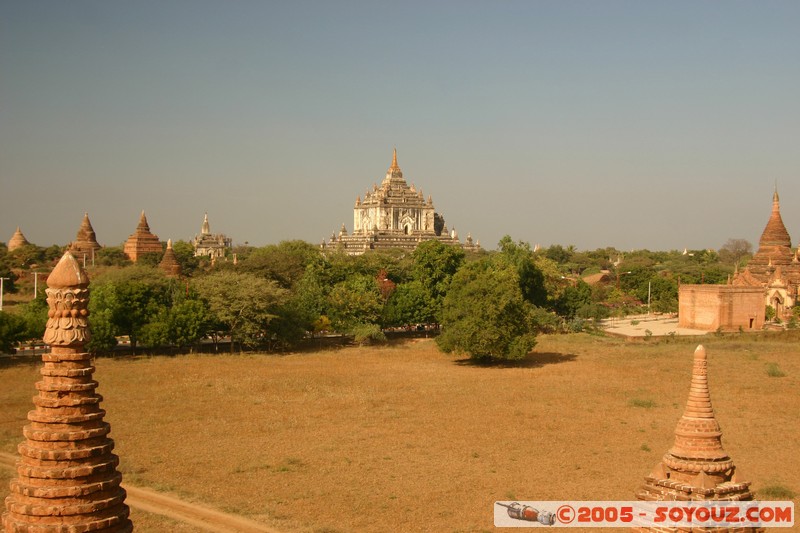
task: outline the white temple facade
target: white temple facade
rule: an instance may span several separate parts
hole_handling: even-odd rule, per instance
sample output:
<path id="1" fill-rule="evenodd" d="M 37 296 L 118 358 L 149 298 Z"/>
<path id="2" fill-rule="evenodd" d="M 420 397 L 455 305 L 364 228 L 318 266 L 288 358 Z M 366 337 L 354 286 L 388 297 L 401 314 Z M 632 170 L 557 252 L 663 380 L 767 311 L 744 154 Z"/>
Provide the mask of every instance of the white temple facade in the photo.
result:
<path id="1" fill-rule="evenodd" d="M 356 199 L 353 218 L 353 233 L 349 236 L 343 223 L 338 235 L 334 232 L 329 240 L 322 243 L 322 248 L 335 247 L 343 249 L 350 255 L 359 255 L 370 249 L 389 248 L 414 249 L 421 242 L 429 240 L 438 240 L 447 244 L 460 246 L 467 250 L 477 250 L 481 246 L 469 236 L 463 244 L 460 240 L 455 230 L 449 231 L 437 215 L 431 197 L 425 198 L 422 190 L 417 190 L 414 185 L 408 185 L 397 162 L 397 153 L 395 149 L 392 162 L 380 186 L 374 184 L 372 189 L 365 192 L 363 200 L 360 196 Z"/>
<path id="2" fill-rule="evenodd" d="M 224 258 L 227 251 L 232 248 L 232 239 L 222 234 L 211 234 L 207 213 L 206 212 L 201 229 L 201 233 L 195 236 L 192 241 L 195 251 L 195 256 L 207 256 L 213 259 Z"/>

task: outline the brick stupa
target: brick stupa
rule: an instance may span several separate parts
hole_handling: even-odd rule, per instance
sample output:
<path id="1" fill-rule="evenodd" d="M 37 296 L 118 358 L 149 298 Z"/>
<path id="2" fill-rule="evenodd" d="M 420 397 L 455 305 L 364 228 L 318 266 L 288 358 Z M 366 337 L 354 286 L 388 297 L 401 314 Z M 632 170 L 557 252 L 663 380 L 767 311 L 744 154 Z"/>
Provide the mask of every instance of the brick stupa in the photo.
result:
<path id="1" fill-rule="evenodd" d="M 707 358 L 704 346 L 698 346 L 694 354 L 694 363 L 690 390 L 686 408 L 676 428 L 674 445 L 663 457 L 636 493 L 637 500 L 646 501 L 751 501 L 754 497 L 749 490 L 750 482 L 742 481 L 732 460 L 722 447 L 721 439 L 722 433 L 711 404 L 707 378 Z M 719 532 L 740 532 L 763 531 L 757 528 L 714 528 Z M 689 531 L 684 529 L 668 528 L 637 528 L 633 531 Z"/>
<path id="2" fill-rule="evenodd" d="M 124 253 L 131 261 L 136 262 L 139 257 L 147 253 L 155 253 L 162 254 L 163 249 L 158 237 L 151 232 L 144 211 L 142 211 L 139 223 L 135 231 L 127 240 L 124 245 Z"/>
<path id="3" fill-rule="evenodd" d="M 20 458 L 17 464 L 17 477 L 10 482 L 10 493 L 5 502 L 6 511 L 2 517 L 2 531 L 6 533 L 30 532 L 43 533 L 118 533 L 132 531 L 125 491 L 120 487 L 121 475 L 117 470 L 118 458 L 112 452 L 115 443 L 108 437 L 110 425 L 102 420 L 106 412 L 100 408 L 101 396 L 95 393 L 98 383 L 92 379 L 91 355 L 83 350 L 90 337 L 87 320 L 89 292 L 87 276 L 71 253 L 66 252 L 47 280 L 47 300 L 49 309 L 44 341 L 51 346 L 51 352 L 43 355 L 42 381 L 35 384 L 39 394 L 33 400 L 35 409 L 28 413 L 29 424 L 22 429 L 26 440 L 18 446 Z"/>
<path id="4" fill-rule="evenodd" d="M 71 244 L 69 250 L 74 255 L 79 258 L 85 256 L 90 258 L 94 257 L 94 253 L 101 248 L 100 244 L 96 241 L 96 235 L 89 219 L 88 213 L 84 213 L 84 217 L 75 239 Z"/>
<path id="5" fill-rule="evenodd" d="M 30 244 L 29 242 L 22 233 L 18 225 L 15 232 L 7 243 L 7 247 L 8 251 L 12 251 L 27 245 Z"/>
<path id="6" fill-rule="evenodd" d="M 159 266 L 167 276 L 176 277 L 180 277 L 182 270 L 172 246 L 172 242 L 170 238 L 167 242 L 166 250 Z"/>

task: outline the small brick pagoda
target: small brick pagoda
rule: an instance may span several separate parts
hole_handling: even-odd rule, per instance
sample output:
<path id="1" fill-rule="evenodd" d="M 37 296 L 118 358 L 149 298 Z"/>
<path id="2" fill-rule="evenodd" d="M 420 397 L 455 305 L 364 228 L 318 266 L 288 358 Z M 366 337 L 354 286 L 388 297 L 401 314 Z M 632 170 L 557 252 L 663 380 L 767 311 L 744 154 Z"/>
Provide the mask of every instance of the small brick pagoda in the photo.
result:
<path id="1" fill-rule="evenodd" d="M 72 242 L 68 250 L 78 258 L 84 257 L 93 258 L 95 252 L 101 248 L 100 244 L 97 242 L 95 232 L 89 219 L 88 213 L 85 213 L 82 223 L 77 233 L 75 241 Z"/>
<path id="2" fill-rule="evenodd" d="M 674 445 L 663 457 L 636 493 L 637 499 L 643 501 L 751 501 L 754 497 L 749 490 L 750 483 L 741 479 L 732 460 L 722 447 L 721 439 L 722 433 L 713 411 L 707 380 L 707 358 L 704 346 L 698 346 L 694 354 L 694 364 L 688 401 L 684 412 L 676 427 Z M 756 528 L 717 528 L 712 531 L 727 532 L 763 531 Z M 637 528 L 633 531 L 686 531 L 674 528 Z"/>
<path id="3" fill-rule="evenodd" d="M 159 266 L 166 275 L 172 277 L 180 277 L 182 271 L 176 255 L 173 249 L 171 239 L 168 239 L 166 249 L 163 257 L 159 265 Z"/>
<path id="4" fill-rule="evenodd" d="M 10 482 L 10 493 L 5 502 L 6 511 L 2 516 L 2 532 L 7 533 L 35 532 L 40 533 L 120 533 L 132 531 L 125 490 L 120 487 L 121 475 L 117 470 L 118 458 L 112 452 L 115 443 L 108 437 L 110 425 L 102 420 L 106 412 L 98 406 L 103 398 L 94 391 L 99 384 L 92 379 L 91 355 L 83 350 L 90 337 L 87 318 L 89 294 L 87 275 L 71 253 L 66 252 L 48 278 L 47 300 L 49 309 L 44 341 L 51 346 L 51 352 L 43 355 L 42 381 L 35 384 L 39 394 L 33 400 L 35 409 L 28 413 L 29 424 L 22 429 L 26 440 L 18 446 L 20 458 L 17 464 L 17 477 Z"/>
<path id="5" fill-rule="evenodd" d="M 29 242 L 22 233 L 18 225 L 15 232 L 9 240 L 7 244 L 7 248 L 9 252 L 30 244 Z"/>
<path id="6" fill-rule="evenodd" d="M 123 250 L 125 254 L 131 261 L 136 262 L 139 257 L 146 253 L 154 253 L 163 254 L 163 249 L 161 243 L 158 237 L 151 232 L 144 211 L 142 211 L 139 223 L 134 233 L 125 242 Z"/>

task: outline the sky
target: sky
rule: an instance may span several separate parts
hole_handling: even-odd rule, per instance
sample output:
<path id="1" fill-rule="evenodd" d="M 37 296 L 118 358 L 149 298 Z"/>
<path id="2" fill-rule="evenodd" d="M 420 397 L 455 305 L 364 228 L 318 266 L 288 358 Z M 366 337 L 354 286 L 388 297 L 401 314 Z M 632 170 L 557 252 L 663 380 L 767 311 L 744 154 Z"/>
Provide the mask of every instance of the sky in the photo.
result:
<path id="1" fill-rule="evenodd" d="M 152 231 L 164 240 L 192 239 L 208 212 L 212 232 L 226 233 L 237 244 L 265 245 L 295 238 L 317 243 L 344 224 L 352 232 L 354 199 L 385 176 L 395 147 L 405 179 L 430 196 L 449 227 L 493 250 L 504 235 L 536 245 L 575 245 L 580 251 L 601 248 L 668 250 L 718 248 L 731 237 L 757 242 L 768 219 L 776 183 L 781 197 L 783 220 L 797 245 L 800 227 L 800 1 L 600 1 L 268 1 L 140 0 L 135 2 L 0 0 L 0 240 L 8 241 L 18 225 L 30 242 L 44 246 L 70 243 L 87 211 L 101 245 L 118 246 L 133 232 L 144 209 Z"/>

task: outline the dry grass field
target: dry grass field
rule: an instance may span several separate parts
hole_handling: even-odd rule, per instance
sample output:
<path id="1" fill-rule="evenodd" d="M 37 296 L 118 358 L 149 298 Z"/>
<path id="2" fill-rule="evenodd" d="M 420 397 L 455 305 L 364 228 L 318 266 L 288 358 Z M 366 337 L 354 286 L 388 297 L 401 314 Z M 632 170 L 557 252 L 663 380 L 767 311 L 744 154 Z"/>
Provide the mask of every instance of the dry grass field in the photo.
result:
<path id="1" fill-rule="evenodd" d="M 786 491 L 800 494 L 800 335 L 782 334 L 632 342 L 583 334 L 541 337 L 530 359 L 517 365 L 478 366 L 462 358 L 441 354 L 431 340 L 411 341 L 378 348 L 355 348 L 286 355 L 186 356 L 98 360 L 96 373 L 126 482 L 172 492 L 188 500 L 240 514 L 287 532 L 492 531 L 494 500 L 630 500 L 641 481 L 669 447 L 688 394 L 694 347 L 700 341 L 708 347 L 711 397 L 724 434 L 723 445 L 763 499 L 785 499 Z M 37 365 L 6 361 L 0 369 L 0 450 L 14 453 L 39 379 Z M 134 510 L 137 531 L 193 531 L 190 527 Z M 0 498 L 6 495 L 9 471 L 0 470 Z"/>

